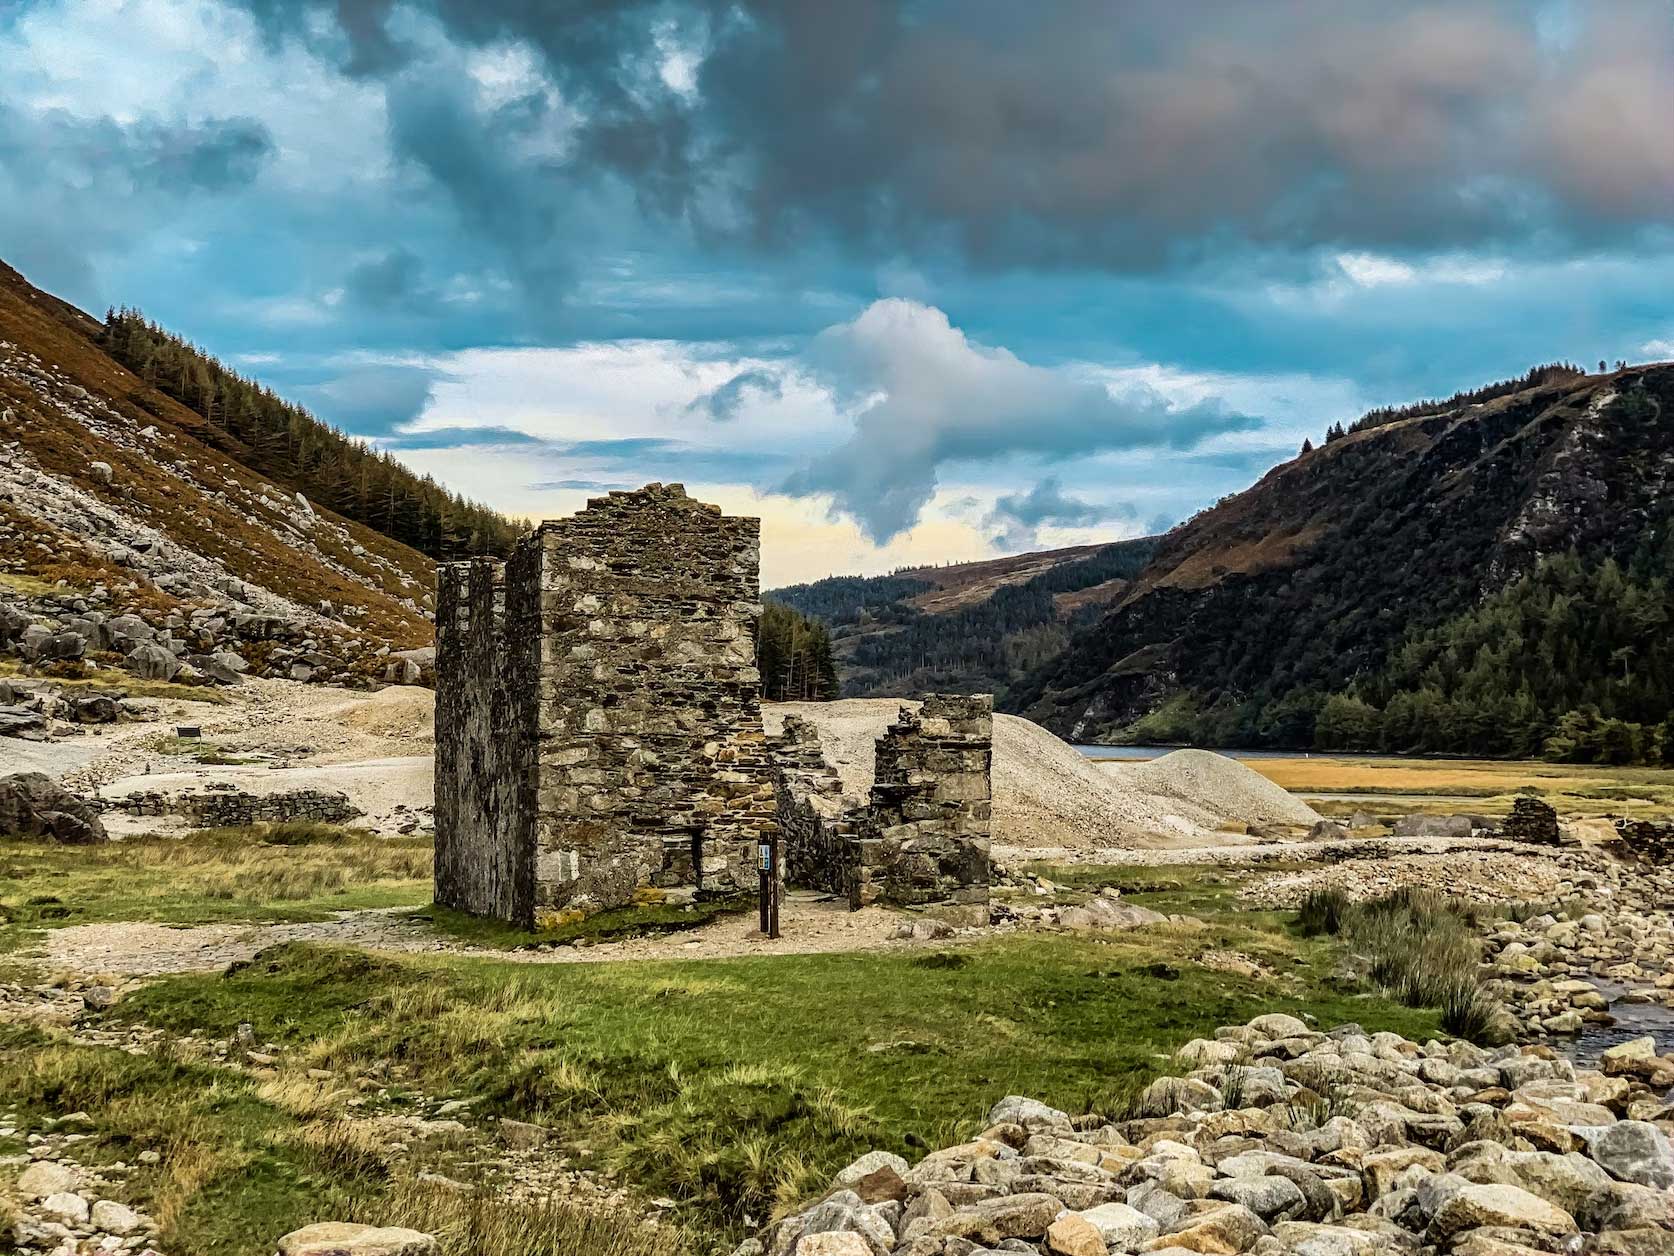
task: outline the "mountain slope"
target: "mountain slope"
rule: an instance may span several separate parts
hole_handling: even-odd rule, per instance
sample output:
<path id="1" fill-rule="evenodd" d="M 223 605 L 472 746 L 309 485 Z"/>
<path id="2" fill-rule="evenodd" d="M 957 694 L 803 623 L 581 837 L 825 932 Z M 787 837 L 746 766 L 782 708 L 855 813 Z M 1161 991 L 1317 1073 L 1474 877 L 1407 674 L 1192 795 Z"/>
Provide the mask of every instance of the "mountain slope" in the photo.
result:
<path id="1" fill-rule="evenodd" d="M 1075 625 L 1093 620 L 1101 608 L 1118 599 L 1149 557 L 1156 542 L 1144 539 L 1058 549 L 947 566 L 906 569 L 883 577 L 838 577 L 767 592 L 766 596 L 829 625 L 845 696 L 918 696 L 926 692 L 1000 692 L 1035 664 L 1064 648 Z"/>
<path id="2" fill-rule="evenodd" d="M 1611 561 L 1655 579 L 1666 564 L 1674 459 L 1674 367 L 1663 365 L 1592 376 L 1559 376 L 1487 401 L 1364 425 L 1271 471 L 1258 484 L 1204 512 L 1162 539 L 1154 559 L 1114 608 L 1011 689 L 1011 705 L 1065 736 L 1089 739 L 1173 735 L 1232 744 L 1311 745 L 1327 696 L 1363 690 L 1375 700 L 1390 695 L 1392 656 L 1413 634 L 1441 628 L 1525 579 L 1538 579 L 1547 560 L 1570 553 L 1587 569 Z M 1445 669 L 1423 681 L 1445 689 Z"/>
<path id="3" fill-rule="evenodd" d="M 309 673 L 367 675 L 378 668 L 378 651 L 429 645 L 434 563 L 410 547 L 341 517 L 241 463 L 227 435 L 122 367 L 99 347 L 102 324 L 0 265 L 0 599 L 7 601 L 16 638 L 20 616 L 136 614 L 159 626 L 224 625 L 197 645 L 246 645 L 257 670 L 269 670 L 264 656 L 276 654 L 288 673 L 290 654 L 310 654 Z M 95 634 L 92 649 L 121 647 Z"/>

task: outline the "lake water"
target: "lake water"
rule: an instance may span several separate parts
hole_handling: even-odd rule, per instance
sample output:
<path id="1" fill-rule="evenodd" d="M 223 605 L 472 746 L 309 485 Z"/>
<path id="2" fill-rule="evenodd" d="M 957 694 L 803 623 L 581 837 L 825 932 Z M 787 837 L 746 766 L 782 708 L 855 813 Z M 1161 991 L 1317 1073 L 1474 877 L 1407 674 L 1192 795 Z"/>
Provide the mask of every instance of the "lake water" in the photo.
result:
<path id="1" fill-rule="evenodd" d="M 1090 759 L 1159 759 L 1182 748 L 1177 745 L 1076 745 L 1076 749 Z M 1313 755 L 1305 750 L 1215 750 L 1216 755 L 1227 755 L 1227 759 L 1312 759 Z"/>

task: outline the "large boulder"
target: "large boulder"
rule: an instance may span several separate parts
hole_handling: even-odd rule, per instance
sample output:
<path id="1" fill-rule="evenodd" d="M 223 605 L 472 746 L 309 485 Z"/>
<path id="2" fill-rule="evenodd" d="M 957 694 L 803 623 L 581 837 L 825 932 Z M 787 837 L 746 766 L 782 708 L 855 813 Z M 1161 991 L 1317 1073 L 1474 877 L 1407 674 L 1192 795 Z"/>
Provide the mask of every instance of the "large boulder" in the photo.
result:
<path id="1" fill-rule="evenodd" d="M 8 645 L 21 639 L 33 622 L 32 618 L 21 609 L 8 603 L 0 602 L 0 644 Z"/>
<path id="2" fill-rule="evenodd" d="M 80 799 L 64 790 L 42 773 L 32 772 L 0 777 L 0 835 L 43 838 L 66 844 L 92 844 L 107 841 L 108 837 L 96 810 Z"/>
<path id="3" fill-rule="evenodd" d="M 387 664 L 384 674 L 385 683 L 396 685 L 417 685 L 422 677 L 422 671 L 418 663 L 411 659 L 402 657 L 393 660 Z"/>
<path id="4" fill-rule="evenodd" d="M 1599 1128 L 1584 1130 L 1592 1158 L 1617 1180 L 1661 1189 L 1674 1188 L 1674 1148 L 1658 1127 L 1646 1121 L 1622 1121 Z"/>
<path id="5" fill-rule="evenodd" d="M 115 722 L 121 718 L 123 713 L 119 700 L 107 695 L 96 694 L 78 697 L 70 697 L 65 700 L 65 712 L 74 722 L 86 724 L 98 724 Z"/>
<path id="6" fill-rule="evenodd" d="M 171 681 L 177 676 L 183 665 L 170 650 L 152 641 L 142 641 L 126 656 L 124 665 L 128 671 L 139 679 L 158 681 Z"/>
<path id="7" fill-rule="evenodd" d="M 1430 1225 L 1429 1236 L 1432 1241 L 1444 1244 L 1463 1231 L 1488 1226 L 1526 1230 L 1553 1238 L 1576 1234 L 1580 1228 L 1569 1213 L 1519 1187 L 1503 1184 L 1467 1186 L 1454 1192 L 1439 1207 Z"/>
<path id="8" fill-rule="evenodd" d="M 75 661 L 84 657 L 88 648 L 88 639 L 80 633 L 68 630 L 51 632 L 35 637 L 33 645 L 29 645 L 29 633 L 25 636 L 26 650 L 34 659 L 45 662 L 56 661 Z"/>

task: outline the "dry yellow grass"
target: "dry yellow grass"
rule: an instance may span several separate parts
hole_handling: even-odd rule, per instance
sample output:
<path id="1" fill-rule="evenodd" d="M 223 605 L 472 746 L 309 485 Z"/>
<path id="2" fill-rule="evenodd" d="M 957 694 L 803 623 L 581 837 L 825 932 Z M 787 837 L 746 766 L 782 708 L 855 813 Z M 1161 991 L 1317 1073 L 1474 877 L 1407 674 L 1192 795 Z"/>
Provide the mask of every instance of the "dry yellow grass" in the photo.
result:
<path id="1" fill-rule="evenodd" d="M 1292 757 L 1246 760 L 1248 765 L 1278 785 L 1300 794 L 1366 794 L 1369 806 L 1388 794 L 1462 796 L 1480 800 L 1484 811 L 1508 809 L 1513 794 L 1532 789 L 1565 814 L 1663 814 L 1674 810 L 1674 770 L 1520 761 L 1391 759 L 1316 755 L 1304 758 Z"/>

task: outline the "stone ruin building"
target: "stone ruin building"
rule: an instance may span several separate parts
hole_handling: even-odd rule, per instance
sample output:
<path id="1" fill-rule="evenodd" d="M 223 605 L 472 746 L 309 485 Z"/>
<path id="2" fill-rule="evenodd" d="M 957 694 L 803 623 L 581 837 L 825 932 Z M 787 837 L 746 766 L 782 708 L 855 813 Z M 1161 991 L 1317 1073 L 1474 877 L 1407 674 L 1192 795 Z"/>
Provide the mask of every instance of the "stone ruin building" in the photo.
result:
<path id="1" fill-rule="evenodd" d="M 855 908 L 879 901 L 933 909 L 968 924 L 987 921 L 991 708 L 987 698 L 932 697 L 916 715 L 907 710 L 878 742 L 876 780 L 866 805 L 847 804 L 810 728 L 794 718 L 777 739 L 763 733 L 755 650 L 759 603 L 759 520 L 729 516 L 686 495 L 681 485 L 652 485 L 591 500 L 580 514 L 539 525 L 504 563 L 480 559 L 439 567 L 436 670 L 435 895 L 437 903 L 527 926 L 564 910 L 590 911 L 694 891 L 741 891 L 758 884 L 758 843 L 779 841 L 779 871 L 792 882 L 843 894 Z"/>
<path id="2" fill-rule="evenodd" d="M 791 715 L 774 750 L 779 764 L 779 820 L 784 836 L 788 881 L 846 897 L 854 909 L 878 903 L 924 908 L 956 925 L 987 923 L 990 879 L 992 708 L 988 696 L 930 695 L 916 713 L 907 708 L 876 742 L 874 779 L 866 802 L 845 805 L 837 772 L 825 763 L 813 726 Z"/>

